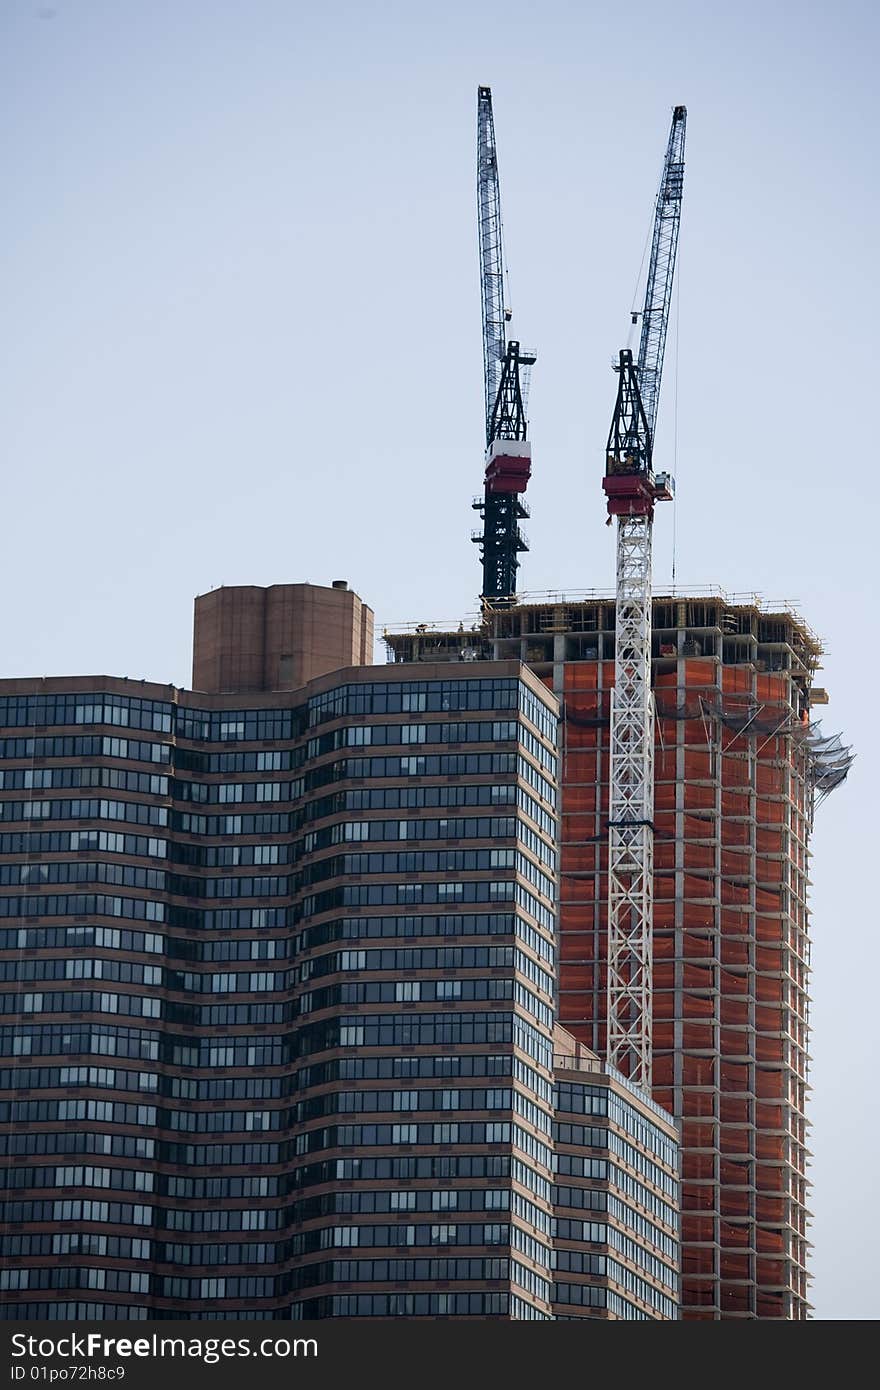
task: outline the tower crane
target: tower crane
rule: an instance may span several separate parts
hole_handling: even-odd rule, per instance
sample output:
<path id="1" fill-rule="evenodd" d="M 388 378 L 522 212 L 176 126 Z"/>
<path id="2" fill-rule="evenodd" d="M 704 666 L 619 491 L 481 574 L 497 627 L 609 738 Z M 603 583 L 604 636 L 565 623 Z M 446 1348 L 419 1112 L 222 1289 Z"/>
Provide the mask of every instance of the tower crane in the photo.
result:
<path id="1" fill-rule="evenodd" d="M 607 1060 L 644 1090 L 651 1089 L 652 989 L 654 716 L 651 689 L 651 565 L 654 504 L 673 497 L 674 485 L 670 474 L 654 471 L 653 446 L 677 249 L 683 187 L 686 107 L 675 108 L 657 198 L 637 364 L 628 349 L 619 353 L 617 397 L 606 449 L 605 491 L 610 522 L 617 517 L 615 682 L 612 699 L 609 806 Z"/>
<path id="2" fill-rule="evenodd" d="M 535 353 L 523 350 L 518 341 L 506 338 L 511 312 L 505 305 L 500 191 L 491 88 L 479 86 L 477 104 L 477 175 L 483 342 L 486 439 L 484 495 L 472 504 L 483 520 L 483 529 L 471 538 L 481 546 L 483 602 L 497 606 L 514 602 L 519 553 L 529 548 L 517 524 L 529 514 L 522 500 L 531 473 L 531 450 L 527 438 L 527 401 L 530 370 L 536 359 Z"/>

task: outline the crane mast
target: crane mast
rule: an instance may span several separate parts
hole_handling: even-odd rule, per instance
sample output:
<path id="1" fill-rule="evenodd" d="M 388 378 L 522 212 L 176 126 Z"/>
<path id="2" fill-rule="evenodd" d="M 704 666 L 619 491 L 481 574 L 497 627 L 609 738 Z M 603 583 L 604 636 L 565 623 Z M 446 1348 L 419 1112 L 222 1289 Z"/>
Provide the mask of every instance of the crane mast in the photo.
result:
<path id="1" fill-rule="evenodd" d="M 529 514 L 522 500 L 531 471 L 531 455 L 527 435 L 527 396 L 530 369 L 536 354 L 522 350 L 518 341 L 506 339 L 510 312 L 504 305 L 504 277 L 499 180 L 491 88 L 479 87 L 477 109 L 477 177 L 483 344 L 486 441 L 484 495 L 473 503 L 483 521 L 483 530 L 472 537 L 481 547 L 483 602 L 501 606 L 515 601 L 518 554 L 528 548 L 517 523 Z"/>
<path id="2" fill-rule="evenodd" d="M 654 716 L 651 688 L 651 580 L 653 515 L 656 502 L 671 499 L 674 485 L 669 474 L 653 472 L 653 444 L 677 248 L 683 186 L 686 108 L 675 107 L 657 199 L 638 360 L 627 349 L 619 353 L 617 397 L 606 449 L 606 472 L 603 481 L 610 521 L 617 517 L 615 677 L 611 711 L 609 813 L 607 1049 L 608 1061 L 645 1091 L 651 1087 L 652 1027 Z"/>

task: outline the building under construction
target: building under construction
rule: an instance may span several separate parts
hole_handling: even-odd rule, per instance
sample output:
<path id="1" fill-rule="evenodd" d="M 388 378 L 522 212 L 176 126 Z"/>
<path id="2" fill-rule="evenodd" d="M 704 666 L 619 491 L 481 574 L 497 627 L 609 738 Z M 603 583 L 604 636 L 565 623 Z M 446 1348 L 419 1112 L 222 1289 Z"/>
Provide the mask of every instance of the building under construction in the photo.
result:
<path id="1" fill-rule="evenodd" d="M 814 806 L 846 776 L 852 755 L 810 715 L 828 696 L 814 684 L 822 646 L 790 606 L 708 591 L 651 596 L 654 504 L 674 498 L 674 479 L 655 467 L 655 433 L 683 194 L 686 107 L 674 107 L 656 205 L 637 353 L 622 348 L 602 488 L 616 535 L 616 590 L 573 597 L 516 594 L 531 458 L 527 389 L 536 354 L 510 333 L 491 89 L 479 88 L 477 160 L 485 429 L 479 622 L 384 632 L 395 676 L 368 668 L 372 616 L 341 584 L 220 591 L 199 600 L 193 694 L 156 686 L 133 700 L 121 683 L 10 683 L 6 757 L 41 762 L 9 768 L 8 788 L 111 786 L 161 801 L 10 800 L 3 817 L 25 826 L 5 837 L 4 884 L 27 887 L 3 908 L 26 923 L 8 948 L 31 954 L 2 965 L 18 991 L 5 997 L 11 1055 L 58 1055 L 108 1050 L 100 1021 L 86 1035 L 31 1014 L 116 1010 L 187 1027 L 116 1041 L 109 1055 L 153 1057 L 172 1072 L 143 1076 L 180 1104 L 141 1108 L 79 1094 L 67 1101 L 11 1101 L 11 1121 L 108 1118 L 139 1132 L 11 1135 L 9 1153 L 93 1152 L 158 1159 L 156 1209 L 75 1202 L 124 1227 L 108 1234 L 15 1230 L 9 1252 L 40 1258 L 3 1274 L 20 1316 L 196 1316 L 229 1313 L 257 1317 L 397 1316 L 614 1317 L 804 1319 L 807 1315 L 808 861 Z M 75 1219 L 55 1187 L 92 1181 L 139 1190 L 135 1169 L 33 1165 L 11 1181 L 52 1190 L 52 1200 L 14 1200 L 10 1221 Z M 291 970 L 216 973 L 139 961 L 42 959 L 71 945 L 167 954 L 169 960 L 292 959 Z M 279 1205 L 256 1212 L 261 1229 L 295 1232 L 276 1243 L 170 1241 L 163 1232 L 256 1229 L 249 1209 L 204 1213 L 189 1202 L 256 1194 Z M 131 1084 L 123 1067 L 7 1071 L 12 1087 Z M 160 837 L 31 828 L 35 820 L 89 815 L 169 827 Z M 137 980 L 151 997 L 84 990 L 31 993 L 25 981 L 66 977 Z M 46 894 L 40 885 L 94 880 L 151 889 L 152 899 Z M 274 1128 L 279 1142 L 181 1146 L 170 1131 L 209 1133 Z M 153 1270 L 53 1265 L 56 1252 L 152 1260 Z M 108 930 L 81 914 L 111 912 L 168 923 L 168 934 Z M 67 725 L 126 722 L 159 738 L 84 740 Z M 152 1301 L 93 1306 L 42 1291 L 105 1288 Z M 121 863 L 30 862 L 85 846 L 134 857 Z M 260 1112 L 217 1111 L 216 1100 L 255 1095 L 280 1101 Z M 217 1024 L 287 1029 L 274 1038 L 212 1037 Z M 254 803 L 244 814 L 201 814 L 172 802 Z M 498 1076 L 512 1083 L 417 1087 L 415 1079 Z M 289 864 L 289 871 L 206 876 L 220 865 Z M 507 807 L 517 814 L 454 817 L 433 807 Z M 98 758 L 94 768 L 42 767 L 45 757 Z M 199 898 L 258 898 L 255 907 L 200 907 Z M 228 775 L 297 772 L 279 782 L 228 782 Z M 455 1212 L 512 1212 L 511 1221 L 446 1219 Z M 157 776 L 115 765 L 125 757 L 168 766 Z M 131 1239 L 124 1224 L 151 1220 L 156 1237 Z M 239 928 L 273 926 L 272 940 L 239 938 Z M 270 1066 L 300 1071 L 253 1075 L 271 1040 Z M 492 1199 L 471 1179 L 505 1178 Z M 438 1185 L 391 1193 L 385 1180 Z M 241 990 L 238 1003 L 203 999 Z M 40 918 L 74 912 L 60 928 Z M 203 834 L 246 840 L 203 844 Z"/>
<path id="2" fill-rule="evenodd" d="M 519 389 L 518 344 L 507 340 L 497 154 L 489 90 L 479 89 L 477 171 L 487 452 L 483 502 L 481 620 L 475 625 L 384 633 L 392 662 L 520 659 L 531 667 L 560 700 L 560 1023 L 682 1124 L 682 1313 L 688 1318 L 805 1318 L 808 1313 L 805 1098 L 808 1067 L 808 845 L 814 807 L 847 773 L 851 754 L 836 738 L 825 738 L 809 711 L 828 697 L 813 684 L 822 647 L 791 607 L 708 591 L 652 596 L 652 542 L 655 505 L 674 498 L 674 478 L 655 464 L 656 426 L 674 282 L 685 173 L 686 107 L 674 106 L 656 200 L 642 305 L 630 311 L 639 346 L 616 355 L 617 387 L 602 480 L 609 525 L 616 523 L 616 583 L 612 593 L 517 595 L 518 553 L 528 548 L 516 524 L 532 464 L 525 393 Z"/>
<path id="3" fill-rule="evenodd" d="M 682 1315 L 689 1318 L 805 1318 L 808 1313 L 805 1098 L 808 1085 L 809 965 L 808 864 L 813 808 L 846 774 L 851 756 L 836 738 L 824 738 L 810 710 L 828 697 L 814 682 L 822 651 L 820 643 L 790 607 L 708 591 L 653 598 L 652 679 L 655 700 L 653 978 L 653 1096 L 682 1126 Z M 561 704 L 560 1022 L 601 1056 L 606 1055 L 610 711 L 615 665 L 615 596 L 597 594 L 573 599 L 548 594 L 485 611 L 477 627 L 444 631 L 424 624 L 384 634 L 392 661 L 471 661 L 520 657 L 553 689 Z"/>

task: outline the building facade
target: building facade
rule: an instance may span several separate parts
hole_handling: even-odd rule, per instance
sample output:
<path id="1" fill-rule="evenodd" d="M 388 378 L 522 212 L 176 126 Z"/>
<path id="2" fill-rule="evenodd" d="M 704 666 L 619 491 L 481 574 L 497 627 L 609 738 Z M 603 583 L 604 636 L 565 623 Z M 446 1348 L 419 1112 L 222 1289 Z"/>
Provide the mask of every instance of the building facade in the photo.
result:
<path id="1" fill-rule="evenodd" d="M 556 1031 L 554 1107 L 554 1317 L 559 1320 L 602 1318 L 619 1320 L 677 1319 L 679 1306 L 680 1236 L 679 1207 L 679 1133 L 669 1115 L 560 1027 Z"/>
<path id="2" fill-rule="evenodd" d="M 653 679 L 656 713 L 653 1052 L 653 1098 L 682 1125 L 682 1316 L 689 1318 L 804 1318 L 808 1315 L 806 1094 L 808 1084 L 809 842 L 814 806 L 845 776 L 851 757 L 838 740 L 823 737 L 810 712 L 828 696 L 813 685 L 822 647 L 798 616 L 710 595 L 694 599 L 656 597 L 653 610 Z M 560 699 L 560 1022 L 598 1054 L 604 1053 L 607 937 L 607 817 L 610 705 L 614 674 L 614 598 L 564 601 L 557 597 L 488 613 L 484 624 L 468 633 L 419 629 L 385 636 L 394 660 L 468 661 L 516 656 L 529 664 Z"/>
<path id="3" fill-rule="evenodd" d="M 242 639 L 253 657 L 246 691 L 191 691 L 105 677 L 0 681 L 0 888 L 2 1228 L 1 1288 L 6 1318 L 321 1318 L 341 1316 L 551 1318 L 554 1313 L 554 1030 L 556 1025 L 557 707 L 553 694 L 517 660 L 456 668 L 352 666 L 316 676 L 296 690 L 263 688 L 279 679 L 277 664 L 261 676 L 248 621 L 224 630 L 216 607 L 237 606 L 232 590 L 211 601 L 203 683 L 226 686 Z M 585 1243 L 592 1304 L 567 1304 L 567 1316 L 675 1317 L 675 1303 L 645 1297 L 654 1259 L 670 1259 L 644 1204 L 666 1192 L 649 1133 L 624 1131 L 615 1162 L 635 1183 L 627 1197 L 596 1134 L 562 1141 L 569 1157 L 587 1144 L 578 1184 L 626 1203 L 630 1215 L 609 1218 L 641 1243 L 615 1255 L 633 1285 L 598 1272 L 606 1241 Z M 297 652 L 295 631 L 270 644 L 279 657 Z M 628 1103 L 656 1128 L 649 1100 L 633 1096 Z M 598 1075 L 589 1086 L 615 1090 Z"/>

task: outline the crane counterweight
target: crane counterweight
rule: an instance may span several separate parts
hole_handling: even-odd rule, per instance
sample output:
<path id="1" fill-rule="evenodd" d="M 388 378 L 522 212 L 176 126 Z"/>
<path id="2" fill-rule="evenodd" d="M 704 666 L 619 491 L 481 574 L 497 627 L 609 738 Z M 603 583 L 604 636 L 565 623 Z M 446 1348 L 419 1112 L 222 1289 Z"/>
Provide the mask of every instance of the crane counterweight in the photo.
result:
<path id="1" fill-rule="evenodd" d="M 602 484 L 606 494 L 609 517 L 640 515 L 652 519 L 655 502 L 672 499 L 674 487 L 672 477 L 665 473 L 654 474 L 652 463 L 653 448 L 650 430 L 639 387 L 638 372 L 629 349 L 619 353 L 617 399 L 606 449 L 606 473 Z"/>

